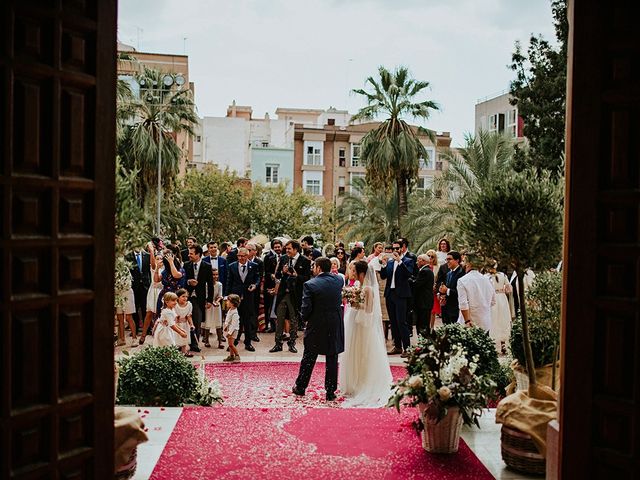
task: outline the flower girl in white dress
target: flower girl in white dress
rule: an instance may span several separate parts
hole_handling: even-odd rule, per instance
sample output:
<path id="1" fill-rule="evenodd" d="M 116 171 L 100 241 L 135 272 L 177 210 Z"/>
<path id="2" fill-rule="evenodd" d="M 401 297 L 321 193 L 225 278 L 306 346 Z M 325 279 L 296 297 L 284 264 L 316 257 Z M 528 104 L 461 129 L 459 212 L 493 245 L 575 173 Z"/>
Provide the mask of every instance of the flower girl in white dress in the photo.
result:
<path id="1" fill-rule="evenodd" d="M 175 335 L 176 334 L 186 339 L 187 333 L 176 325 L 176 315 L 174 309 L 177 303 L 178 299 L 177 295 L 172 292 L 167 292 L 163 297 L 165 308 L 162 309 L 160 317 L 156 322 L 154 329 L 153 340 L 153 346 L 176 346 Z"/>
<path id="2" fill-rule="evenodd" d="M 177 304 L 174 308 L 176 315 L 176 325 L 182 330 L 189 333 L 195 328 L 192 321 L 192 314 L 193 306 L 191 302 L 189 302 L 189 292 L 185 289 L 179 289 L 176 293 L 178 300 Z M 183 354 L 187 357 L 191 357 L 194 355 L 189 352 L 189 334 L 186 338 L 180 337 L 176 339 L 176 346 L 180 347 Z"/>

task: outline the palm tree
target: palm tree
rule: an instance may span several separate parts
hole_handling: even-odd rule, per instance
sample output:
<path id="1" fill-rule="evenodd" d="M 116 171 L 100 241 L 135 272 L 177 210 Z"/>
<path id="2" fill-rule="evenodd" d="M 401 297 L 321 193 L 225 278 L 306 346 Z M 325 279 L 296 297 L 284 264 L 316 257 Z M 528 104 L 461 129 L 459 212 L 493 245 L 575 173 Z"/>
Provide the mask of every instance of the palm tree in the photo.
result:
<path id="1" fill-rule="evenodd" d="M 398 226 L 402 225 L 402 220 L 408 211 L 408 191 L 417 177 L 420 158 L 427 158 L 427 152 L 418 137 L 418 133 L 425 133 L 435 144 L 435 134 L 426 128 L 410 126 L 402 117 L 407 117 L 417 120 L 428 120 L 431 110 L 439 110 L 438 105 L 431 100 L 415 101 L 416 96 L 429 87 L 429 82 L 419 81 L 412 79 L 406 67 L 398 67 L 393 73 L 381 65 L 378 70 L 379 80 L 369 76 L 365 82 L 373 90 L 356 89 L 352 91 L 365 97 L 367 105 L 355 114 L 351 121 L 370 121 L 381 115 L 387 117 L 379 126 L 367 133 L 363 138 L 361 144 L 361 158 L 367 169 L 366 180 L 374 190 L 382 190 L 389 193 L 393 187 L 397 192 L 397 204 Z"/>
<path id="2" fill-rule="evenodd" d="M 124 165 L 130 170 L 140 170 L 140 198 L 144 199 L 155 187 L 157 180 L 158 156 L 159 144 L 161 148 L 163 184 L 169 188 L 178 171 L 182 152 L 176 140 L 178 134 L 185 133 L 191 136 L 194 134 L 194 128 L 198 121 L 190 89 L 173 89 L 164 85 L 163 78 L 166 74 L 145 67 L 142 73 L 135 77 L 138 84 L 154 86 L 148 90 L 141 89 L 141 94 L 128 104 L 126 127 L 119 149 Z"/>
<path id="3" fill-rule="evenodd" d="M 496 132 L 480 131 L 475 135 L 465 134 L 465 146 L 457 149 L 457 151 L 449 149 L 442 155 L 448 163 L 448 167 L 439 178 L 436 184 L 436 190 L 452 192 L 453 199 L 465 194 L 491 185 L 492 180 L 496 178 L 497 174 L 507 169 L 512 169 L 514 150 L 513 142 L 511 138 Z"/>
<path id="4" fill-rule="evenodd" d="M 365 245 L 371 245 L 377 241 L 390 242 L 397 238 L 399 234 L 397 223 L 397 197 L 394 192 L 390 197 L 382 191 L 371 188 L 363 178 L 354 178 L 351 185 L 353 191 L 346 195 L 342 203 L 337 209 L 337 218 L 340 219 L 337 227 L 341 237 L 348 241 L 363 241 Z"/>

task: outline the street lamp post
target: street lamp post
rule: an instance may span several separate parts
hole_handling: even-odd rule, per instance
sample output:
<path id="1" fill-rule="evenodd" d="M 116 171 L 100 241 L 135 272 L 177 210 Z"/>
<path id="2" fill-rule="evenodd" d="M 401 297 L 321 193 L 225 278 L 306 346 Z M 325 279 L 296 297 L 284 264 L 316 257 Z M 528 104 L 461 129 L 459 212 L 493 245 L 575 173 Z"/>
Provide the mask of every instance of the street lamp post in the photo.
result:
<path id="1" fill-rule="evenodd" d="M 157 85 L 157 81 L 153 81 L 153 86 L 147 86 L 147 80 L 143 77 L 138 82 L 142 91 L 146 91 L 146 100 L 150 102 L 157 100 L 157 106 L 160 111 L 166 110 L 172 106 L 171 104 L 164 105 L 164 95 L 171 92 L 174 85 L 180 88 L 185 84 L 185 78 L 180 74 L 174 75 L 166 74 L 162 78 L 162 85 Z M 163 126 L 163 118 L 161 114 L 158 115 L 158 153 L 157 200 L 156 223 L 156 234 L 159 238 L 161 231 L 161 215 L 162 193 L 162 148 Z"/>

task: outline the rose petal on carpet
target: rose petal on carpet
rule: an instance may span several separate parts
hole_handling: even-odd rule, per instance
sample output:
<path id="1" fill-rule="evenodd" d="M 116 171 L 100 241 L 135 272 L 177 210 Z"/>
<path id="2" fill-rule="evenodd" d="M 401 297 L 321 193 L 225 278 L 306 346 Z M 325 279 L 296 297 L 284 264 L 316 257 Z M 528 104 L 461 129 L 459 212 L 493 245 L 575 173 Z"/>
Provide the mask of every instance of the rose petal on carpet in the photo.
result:
<path id="1" fill-rule="evenodd" d="M 410 424 L 415 416 L 414 409 L 405 409 L 399 414 L 392 409 L 249 408 L 221 406 L 217 407 L 189 407 L 185 408 L 151 476 L 154 480 L 176 479 L 255 479 L 279 477 L 314 479 L 438 479 L 442 480 L 465 479 L 483 480 L 494 478 L 462 440 L 458 453 L 449 455 L 434 455 L 423 451 L 419 437 Z"/>
<path id="2" fill-rule="evenodd" d="M 326 403 L 324 385 L 325 364 L 318 362 L 315 366 L 311 380 L 304 397 L 298 397 L 291 392 L 298 374 L 299 362 L 252 362 L 227 364 L 219 363 L 205 365 L 205 372 L 208 378 L 218 380 L 222 388 L 225 406 L 260 407 L 340 407 L 343 400 L 338 390 L 338 401 Z M 406 376 L 406 369 L 402 366 L 391 366 L 394 380 Z"/>

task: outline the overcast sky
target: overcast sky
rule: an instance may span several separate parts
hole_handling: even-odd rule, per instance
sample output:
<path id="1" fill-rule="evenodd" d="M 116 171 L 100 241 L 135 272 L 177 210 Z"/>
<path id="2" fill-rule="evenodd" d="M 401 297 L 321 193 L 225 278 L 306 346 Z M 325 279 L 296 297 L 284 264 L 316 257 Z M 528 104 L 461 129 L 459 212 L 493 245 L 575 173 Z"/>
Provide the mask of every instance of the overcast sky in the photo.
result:
<path id="1" fill-rule="evenodd" d="M 190 80 L 195 82 L 197 108 L 200 116 L 223 116 L 232 100 L 253 107 L 254 117 L 262 117 L 268 111 L 272 116 L 277 107 L 319 108 L 335 107 L 355 112 L 363 105 L 360 98 L 349 93 L 351 89 L 362 87 L 367 76 L 375 75 L 380 64 L 390 68 L 400 65 L 408 66 L 415 78 L 431 82 L 427 96 L 440 104 L 440 110 L 424 125 L 438 131 L 451 131 L 454 145 L 462 143 L 464 133 L 474 130 L 474 106 L 478 99 L 506 90 L 514 74 L 508 68 L 515 40 L 526 42 L 532 33 L 540 33 L 552 41 L 554 37 L 549 0 L 179 0 L 119 0 L 119 40 L 142 51 L 189 54 Z"/>

